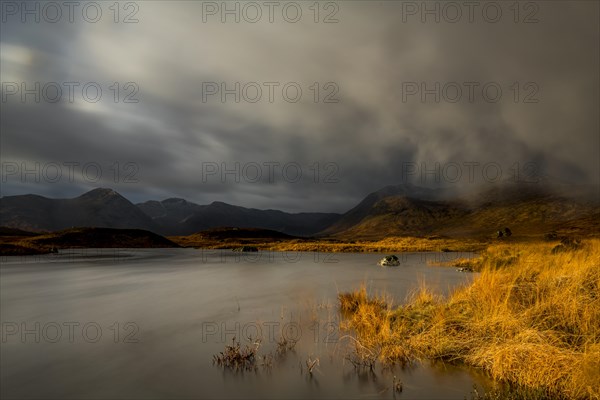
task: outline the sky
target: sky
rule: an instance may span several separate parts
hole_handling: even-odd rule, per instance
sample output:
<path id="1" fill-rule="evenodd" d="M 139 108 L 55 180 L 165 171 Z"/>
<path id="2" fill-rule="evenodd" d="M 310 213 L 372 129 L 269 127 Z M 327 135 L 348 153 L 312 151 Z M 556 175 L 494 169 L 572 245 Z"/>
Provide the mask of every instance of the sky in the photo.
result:
<path id="1" fill-rule="evenodd" d="M 340 1 L 254 2 L 134 1 L 129 2 L 1 2 L 0 69 L 1 80 L 0 153 L 2 168 L 1 196 L 32 193 L 54 197 L 73 197 L 96 187 L 111 187 L 134 202 L 180 197 L 204 205 L 218 200 L 241 206 L 290 211 L 346 211 L 371 192 L 388 185 L 410 182 L 422 186 L 473 188 L 514 179 L 536 180 L 540 176 L 567 183 L 596 184 L 600 181 L 599 72 L 599 2 L 591 1 L 485 2 Z"/>

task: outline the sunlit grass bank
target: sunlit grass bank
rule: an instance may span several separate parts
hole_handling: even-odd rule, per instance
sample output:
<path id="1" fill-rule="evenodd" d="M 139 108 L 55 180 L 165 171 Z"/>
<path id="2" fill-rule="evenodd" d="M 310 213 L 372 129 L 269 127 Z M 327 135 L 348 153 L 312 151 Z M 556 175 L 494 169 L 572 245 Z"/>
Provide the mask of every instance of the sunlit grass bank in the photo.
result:
<path id="1" fill-rule="evenodd" d="M 498 244 L 490 246 L 474 264 L 481 271 L 472 284 L 455 290 L 448 298 L 439 297 L 424 286 L 415 289 L 404 305 L 393 307 L 388 299 L 379 296 L 369 297 L 364 287 L 352 293 L 339 294 L 340 308 L 347 318 L 343 327 L 355 336 L 353 360 L 367 364 L 374 358 L 383 363 L 406 363 L 413 359 L 432 359 L 465 363 L 484 370 L 495 380 L 542 393 L 550 398 L 600 399 L 600 239 L 589 239 L 576 246 L 557 247 L 557 243 L 513 244 Z"/>
<path id="2" fill-rule="evenodd" d="M 244 239 L 234 238 L 226 240 L 216 240 L 199 235 L 192 235 L 188 236 L 174 236 L 168 238 L 184 247 L 193 247 L 211 249 L 227 249 L 240 247 L 246 245 L 252 245 L 263 251 L 302 252 L 406 252 L 450 251 L 461 252 L 483 250 L 490 241 L 489 239 L 449 238 L 436 236 L 426 237 L 392 237 L 380 240 L 354 240 L 356 241 L 321 239 L 298 239 L 284 240 Z"/>

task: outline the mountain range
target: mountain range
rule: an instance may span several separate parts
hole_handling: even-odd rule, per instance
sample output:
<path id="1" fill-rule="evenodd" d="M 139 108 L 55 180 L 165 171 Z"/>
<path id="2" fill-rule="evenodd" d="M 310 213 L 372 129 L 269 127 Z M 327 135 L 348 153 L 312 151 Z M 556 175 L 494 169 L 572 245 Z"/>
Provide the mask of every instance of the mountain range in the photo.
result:
<path id="1" fill-rule="evenodd" d="M 261 210 L 236 206 L 220 202 L 214 202 L 208 205 L 200 205 L 177 198 L 134 204 L 112 189 L 98 188 L 71 199 L 53 199 L 31 194 L 26 195 L 6 196 L 0 198 L 0 226 L 31 231 L 54 231 L 76 227 L 97 227 L 143 229 L 164 235 L 187 235 L 210 228 L 228 226 L 271 229 L 291 235 L 302 236 L 314 235 L 323 230 L 339 218 L 340 214 L 324 213 L 288 213 L 276 210 Z"/>
<path id="2" fill-rule="evenodd" d="M 317 234 L 339 219 L 340 215 L 333 213 L 288 213 L 277 210 L 262 210 L 237 206 L 221 202 L 214 202 L 208 205 L 200 205 L 178 198 L 172 198 L 161 201 L 149 201 L 135 205 L 158 226 L 159 232 L 168 235 L 186 235 L 210 228 L 221 227 L 258 228 L 274 230 L 291 235 L 300 236 L 308 236 Z"/>
<path id="3" fill-rule="evenodd" d="M 566 230 L 572 233 L 600 233 L 600 209 L 597 194 L 574 187 L 557 189 L 542 185 L 515 183 L 494 186 L 462 197 L 448 190 L 425 188 L 409 184 L 388 186 L 368 195 L 356 206 L 343 214 L 327 213 L 288 213 L 277 210 L 262 210 L 242 207 L 220 202 L 201 205 L 178 198 L 134 204 L 113 190 L 101 188 L 92 190 L 73 199 L 53 199 L 31 194 L 0 197 L 0 226 L 28 231 L 53 231 L 75 227 L 98 227 L 142 229 L 169 236 L 188 235 L 211 228 L 222 227 L 257 228 L 268 229 L 296 236 L 330 236 L 344 238 L 365 238 L 377 239 L 388 236 L 423 235 L 469 236 L 488 235 L 507 226 L 513 231 L 528 234 L 544 233 L 554 230 Z"/>

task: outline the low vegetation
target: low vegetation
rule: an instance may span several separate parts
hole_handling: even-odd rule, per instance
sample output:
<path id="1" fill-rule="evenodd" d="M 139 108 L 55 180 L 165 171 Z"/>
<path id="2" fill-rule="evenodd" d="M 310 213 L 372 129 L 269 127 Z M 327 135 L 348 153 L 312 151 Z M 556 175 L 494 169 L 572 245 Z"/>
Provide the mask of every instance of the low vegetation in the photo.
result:
<path id="1" fill-rule="evenodd" d="M 257 355 L 261 342 L 258 340 L 252 343 L 252 345 L 246 345 L 242 347 L 239 341 L 236 342 L 236 338 L 232 338 L 232 345 L 226 345 L 225 350 L 216 355 L 213 356 L 213 364 L 220 366 L 224 368 L 228 368 L 236 371 L 251 370 L 258 368 L 258 355 Z"/>
<path id="2" fill-rule="evenodd" d="M 438 236 L 420 237 L 391 237 L 380 240 L 339 240 L 327 238 L 314 239 L 288 238 L 267 239 L 263 238 L 217 238 L 200 234 L 195 235 L 168 237 L 174 242 L 184 247 L 192 247 L 210 249 L 232 249 L 251 246 L 263 251 L 312 252 L 383 252 L 387 253 L 402 252 L 451 251 L 461 252 L 482 250 L 491 242 L 489 238 L 476 239 L 456 238 L 450 238 Z"/>
<path id="3" fill-rule="evenodd" d="M 281 335 L 277 343 L 276 355 L 274 356 L 272 352 L 262 354 L 258 353 L 262 343 L 262 338 L 253 339 L 248 338 L 249 344 L 243 345 L 233 337 L 231 345 L 226 345 L 224 351 L 218 353 L 213 356 L 213 365 L 217 366 L 237 372 L 250 371 L 256 371 L 261 367 L 268 370 L 272 368 L 274 359 L 280 360 L 284 358 L 288 352 L 294 352 L 297 341 L 288 339 Z M 312 373 L 314 365 L 307 370 Z M 307 368 L 309 364 L 307 361 Z"/>
<path id="4" fill-rule="evenodd" d="M 371 365 L 374 354 L 382 364 L 407 363 L 417 359 L 430 359 L 467 364 L 485 371 L 497 382 L 510 388 L 513 398 L 523 398 L 527 392 L 530 398 L 600 399 L 600 280 L 600 239 L 589 239 L 579 242 L 542 242 L 526 244 L 503 243 L 492 245 L 472 264 L 480 273 L 472 284 L 455 290 L 448 298 L 442 298 L 424 286 L 415 290 L 403 305 L 395 308 L 382 296 L 368 296 L 365 288 L 339 295 L 341 312 L 346 316 L 343 328 L 352 334 L 350 357 L 354 363 Z M 502 398 L 503 394 L 491 394 L 485 398 Z M 558 246 L 563 246 L 560 251 L 552 251 Z"/>

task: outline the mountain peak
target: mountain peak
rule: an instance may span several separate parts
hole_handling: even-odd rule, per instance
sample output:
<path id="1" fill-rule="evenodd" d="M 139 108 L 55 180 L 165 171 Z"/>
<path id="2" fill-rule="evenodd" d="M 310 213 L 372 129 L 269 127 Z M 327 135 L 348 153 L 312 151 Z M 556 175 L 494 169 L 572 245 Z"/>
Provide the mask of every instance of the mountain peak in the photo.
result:
<path id="1" fill-rule="evenodd" d="M 188 204 L 188 201 L 182 198 L 168 198 L 164 200 L 160 203 L 167 204 L 173 204 L 171 205 L 179 204 L 183 205 Z"/>
<path id="2" fill-rule="evenodd" d="M 224 202 L 218 201 L 214 201 L 209 205 L 213 206 L 228 207 L 234 207 L 229 204 Z"/>
<path id="3" fill-rule="evenodd" d="M 101 197 L 114 196 L 118 196 L 122 197 L 120 194 L 112 189 L 108 188 L 97 188 L 89 191 L 80 196 L 81 197 Z"/>

